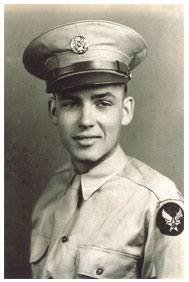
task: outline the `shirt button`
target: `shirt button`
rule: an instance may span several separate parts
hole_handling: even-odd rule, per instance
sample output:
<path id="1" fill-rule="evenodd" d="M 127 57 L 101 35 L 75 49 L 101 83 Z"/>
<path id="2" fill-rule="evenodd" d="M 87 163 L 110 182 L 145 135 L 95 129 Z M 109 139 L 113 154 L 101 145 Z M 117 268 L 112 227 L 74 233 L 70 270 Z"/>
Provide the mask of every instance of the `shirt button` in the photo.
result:
<path id="1" fill-rule="evenodd" d="M 68 237 L 67 236 L 63 236 L 61 240 L 62 240 L 63 244 L 64 243 L 68 241 Z"/>
<path id="2" fill-rule="evenodd" d="M 102 268 L 98 268 L 96 271 L 96 274 L 99 275 L 103 274 L 104 270 Z"/>

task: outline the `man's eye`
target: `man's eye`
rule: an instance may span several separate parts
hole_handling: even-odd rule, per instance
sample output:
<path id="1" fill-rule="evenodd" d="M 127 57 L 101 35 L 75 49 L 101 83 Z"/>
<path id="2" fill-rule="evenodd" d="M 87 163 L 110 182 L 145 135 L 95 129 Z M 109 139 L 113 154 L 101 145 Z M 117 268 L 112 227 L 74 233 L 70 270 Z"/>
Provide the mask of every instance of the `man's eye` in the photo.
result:
<path id="1" fill-rule="evenodd" d="M 60 104 L 64 107 L 69 108 L 75 108 L 79 106 L 79 102 L 71 101 L 64 101 Z"/>
<path id="2" fill-rule="evenodd" d="M 109 101 L 99 101 L 97 104 L 98 107 L 103 107 L 103 108 L 107 107 L 112 106 L 112 103 Z"/>

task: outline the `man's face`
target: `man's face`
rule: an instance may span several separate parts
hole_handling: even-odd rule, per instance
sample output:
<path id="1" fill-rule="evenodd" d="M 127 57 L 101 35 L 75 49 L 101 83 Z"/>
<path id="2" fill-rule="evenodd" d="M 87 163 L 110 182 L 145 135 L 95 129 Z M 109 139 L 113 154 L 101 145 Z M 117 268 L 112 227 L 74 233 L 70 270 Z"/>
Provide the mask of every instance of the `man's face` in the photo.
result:
<path id="1" fill-rule="evenodd" d="M 117 147 L 122 124 L 128 124 L 132 118 L 132 103 L 133 101 L 131 97 L 125 98 L 124 91 L 124 87 L 120 85 L 111 85 L 109 86 L 95 86 L 84 89 L 79 89 L 56 94 L 56 110 L 55 119 L 58 126 L 62 143 L 71 155 L 73 162 L 87 163 L 91 163 L 95 164 L 112 154 L 116 147 Z"/>

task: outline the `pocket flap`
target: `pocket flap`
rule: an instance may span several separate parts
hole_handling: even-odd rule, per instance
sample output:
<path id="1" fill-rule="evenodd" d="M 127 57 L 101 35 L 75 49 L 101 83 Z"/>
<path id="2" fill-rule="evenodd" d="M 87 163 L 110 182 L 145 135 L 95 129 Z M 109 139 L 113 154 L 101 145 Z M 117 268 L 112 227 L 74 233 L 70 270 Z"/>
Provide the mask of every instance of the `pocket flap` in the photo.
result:
<path id="1" fill-rule="evenodd" d="M 36 263 L 42 259 L 46 254 L 49 244 L 49 239 L 45 237 L 43 237 L 37 234 L 32 234 L 31 239 L 31 246 L 30 259 L 30 263 Z"/>
<path id="2" fill-rule="evenodd" d="M 129 278 L 135 278 L 136 268 L 138 257 L 133 256 L 118 252 L 100 248 L 88 246 L 82 246 L 78 249 L 77 258 L 77 273 L 82 276 L 85 276 L 93 278 L 118 279 Z"/>

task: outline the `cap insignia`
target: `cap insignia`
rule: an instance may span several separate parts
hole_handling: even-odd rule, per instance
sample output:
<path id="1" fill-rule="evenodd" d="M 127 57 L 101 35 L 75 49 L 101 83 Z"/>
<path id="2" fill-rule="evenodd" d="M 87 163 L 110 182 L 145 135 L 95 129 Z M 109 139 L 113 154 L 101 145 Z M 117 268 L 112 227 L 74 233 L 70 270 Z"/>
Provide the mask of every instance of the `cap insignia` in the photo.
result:
<path id="1" fill-rule="evenodd" d="M 78 36 L 74 37 L 71 41 L 70 45 L 73 52 L 77 54 L 81 54 L 85 53 L 88 49 L 89 44 L 88 43 L 87 39 L 85 37 L 81 36 Z"/>

